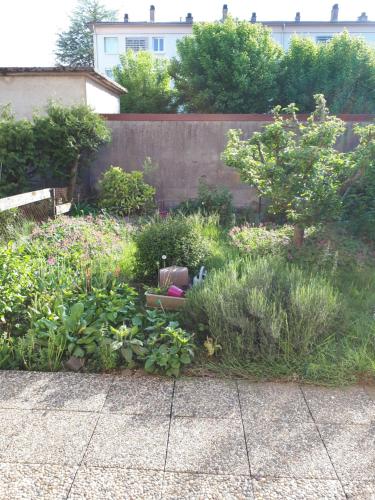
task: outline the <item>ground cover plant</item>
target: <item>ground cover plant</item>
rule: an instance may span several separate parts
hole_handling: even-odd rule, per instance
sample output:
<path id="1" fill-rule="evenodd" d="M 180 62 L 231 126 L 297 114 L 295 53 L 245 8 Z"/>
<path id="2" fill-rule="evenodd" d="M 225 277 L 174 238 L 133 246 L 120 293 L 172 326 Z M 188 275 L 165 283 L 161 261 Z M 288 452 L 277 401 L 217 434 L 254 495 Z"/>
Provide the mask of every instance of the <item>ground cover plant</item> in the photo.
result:
<path id="1" fill-rule="evenodd" d="M 139 366 L 150 372 L 160 371 L 169 375 L 178 375 L 183 366 L 190 363 L 194 354 L 193 337 L 181 328 L 175 316 L 161 311 L 145 311 L 138 291 L 131 284 L 134 274 L 134 259 L 135 247 L 132 238 L 134 228 L 123 221 L 106 215 L 92 216 L 80 217 L 63 217 L 33 227 L 31 231 L 23 232 L 20 227 L 13 239 L 5 238 L 0 244 L 0 369 L 15 368 L 45 370 L 60 370 L 71 357 L 83 360 L 86 368 L 98 370 Z"/>

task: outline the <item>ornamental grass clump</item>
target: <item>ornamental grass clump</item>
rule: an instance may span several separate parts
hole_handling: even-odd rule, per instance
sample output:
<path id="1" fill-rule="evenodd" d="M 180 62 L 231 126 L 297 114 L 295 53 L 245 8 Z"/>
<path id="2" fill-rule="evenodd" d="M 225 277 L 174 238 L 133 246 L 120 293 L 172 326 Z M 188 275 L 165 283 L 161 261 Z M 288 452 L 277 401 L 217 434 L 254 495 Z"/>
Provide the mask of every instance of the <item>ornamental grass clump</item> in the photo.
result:
<path id="1" fill-rule="evenodd" d="M 188 294 L 188 314 L 194 323 L 203 325 L 206 334 L 213 338 L 222 348 L 221 355 L 227 359 L 234 359 L 239 362 L 289 360 L 310 355 L 317 346 L 329 338 L 341 335 L 340 311 L 343 309 L 340 294 L 322 277 L 314 276 L 298 267 L 289 265 L 282 259 L 275 257 L 264 257 L 229 263 L 225 268 L 211 273 L 202 286 L 196 287 Z"/>

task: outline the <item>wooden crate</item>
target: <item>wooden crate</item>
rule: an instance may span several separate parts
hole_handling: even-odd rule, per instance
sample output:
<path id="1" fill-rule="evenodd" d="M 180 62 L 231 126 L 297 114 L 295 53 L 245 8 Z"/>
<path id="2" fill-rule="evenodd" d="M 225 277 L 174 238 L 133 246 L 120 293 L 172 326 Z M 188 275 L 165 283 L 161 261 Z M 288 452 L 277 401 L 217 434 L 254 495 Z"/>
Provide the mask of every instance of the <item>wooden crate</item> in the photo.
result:
<path id="1" fill-rule="evenodd" d="M 185 306 L 186 302 L 186 298 L 174 297 L 163 295 L 159 295 L 148 292 L 145 293 L 146 299 L 146 306 L 153 308 L 159 308 L 167 310 L 180 310 Z"/>

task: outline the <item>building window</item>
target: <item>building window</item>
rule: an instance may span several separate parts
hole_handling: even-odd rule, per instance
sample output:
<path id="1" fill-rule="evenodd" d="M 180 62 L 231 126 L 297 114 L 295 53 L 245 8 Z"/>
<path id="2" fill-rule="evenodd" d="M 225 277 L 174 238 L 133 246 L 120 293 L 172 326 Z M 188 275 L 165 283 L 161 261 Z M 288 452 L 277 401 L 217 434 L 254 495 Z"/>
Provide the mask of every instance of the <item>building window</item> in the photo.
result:
<path id="1" fill-rule="evenodd" d="M 111 68 L 106 68 L 105 71 L 106 76 L 111 79 L 114 79 L 113 69 Z"/>
<path id="2" fill-rule="evenodd" d="M 126 50 L 132 49 L 135 53 L 136 52 L 143 50 L 147 50 L 147 39 L 145 38 L 128 38 L 127 36 L 126 41 Z"/>
<path id="3" fill-rule="evenodd" d="M 316 38 L 316 42 L 319 43 L 325 43 L 329 42 L 332 38 L 332 36 L 317 36 Z"/>
<path id="4" fill-rule="evenodd" d="M 153 51 L 156 52 L 164 52 L 164 39 L 162 38 L 153 38 Z"/>
<path id="5" fill-rule="evenodd" d="M 104 50 L 106 54 L 118 54 L 118 38 L 116 37 L 104 37 Z"/>

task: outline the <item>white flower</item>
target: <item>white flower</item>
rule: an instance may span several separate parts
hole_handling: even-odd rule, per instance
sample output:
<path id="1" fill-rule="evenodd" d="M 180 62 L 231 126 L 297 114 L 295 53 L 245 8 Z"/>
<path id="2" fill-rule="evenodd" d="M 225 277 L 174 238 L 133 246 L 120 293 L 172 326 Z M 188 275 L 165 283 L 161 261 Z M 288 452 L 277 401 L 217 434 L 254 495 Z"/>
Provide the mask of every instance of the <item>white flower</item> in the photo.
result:
<path id="1" fill-rule="evenodd" d="M 165 260 L 166 260 L 167 256 L 166 255 L 162 255 L 162 259 Z"/>

